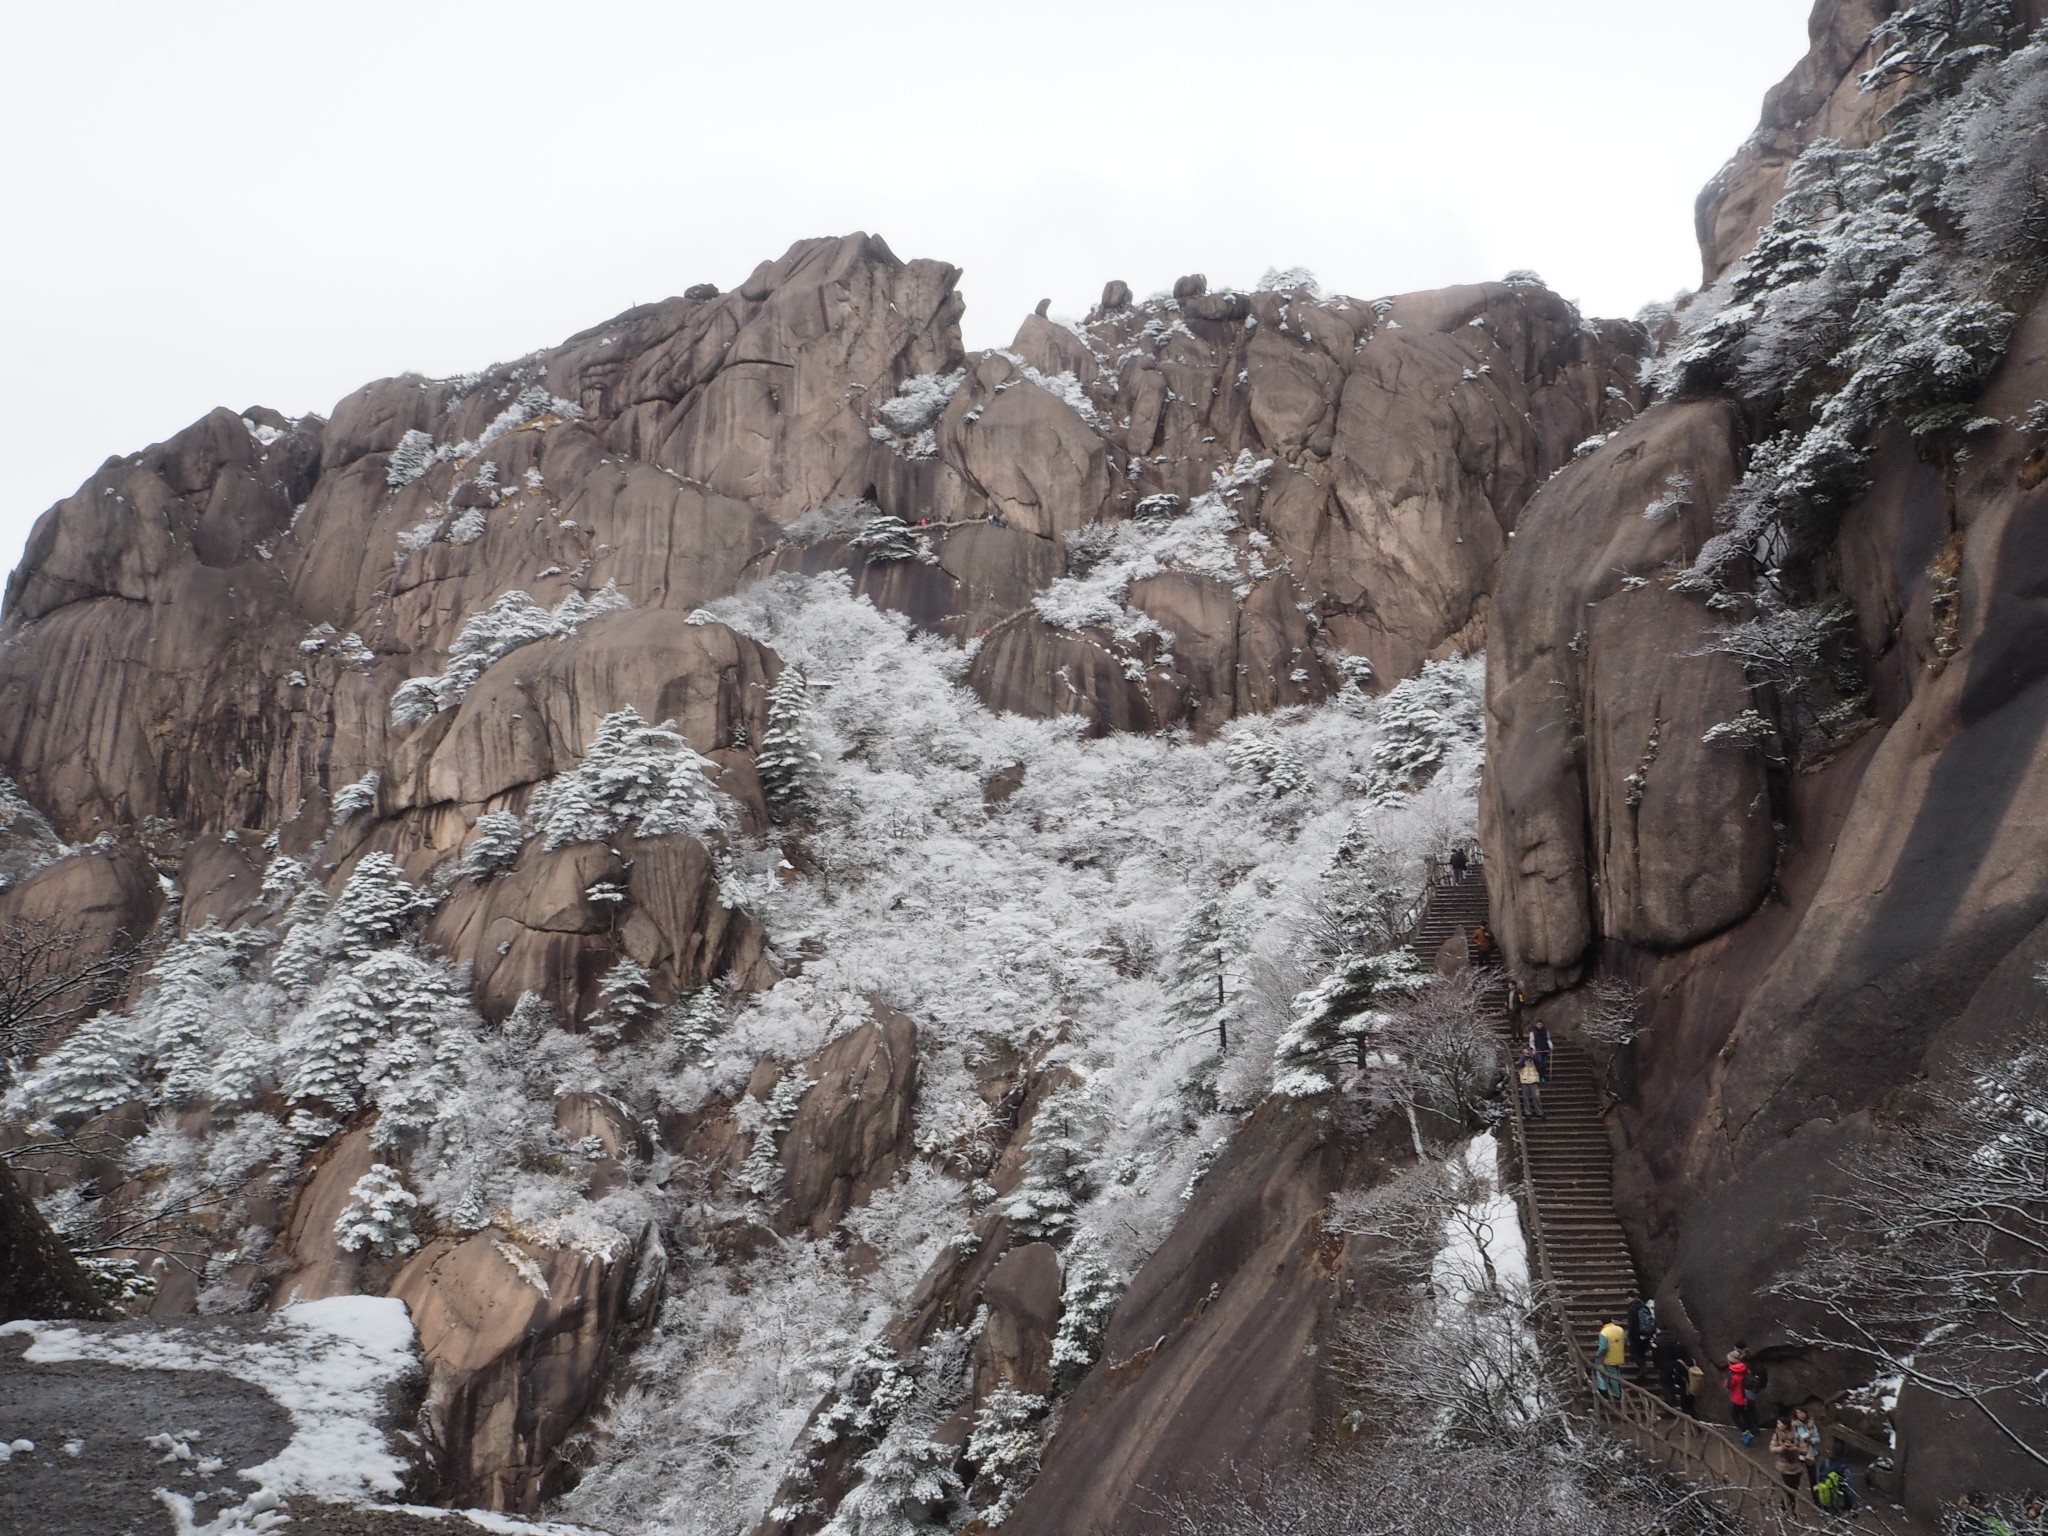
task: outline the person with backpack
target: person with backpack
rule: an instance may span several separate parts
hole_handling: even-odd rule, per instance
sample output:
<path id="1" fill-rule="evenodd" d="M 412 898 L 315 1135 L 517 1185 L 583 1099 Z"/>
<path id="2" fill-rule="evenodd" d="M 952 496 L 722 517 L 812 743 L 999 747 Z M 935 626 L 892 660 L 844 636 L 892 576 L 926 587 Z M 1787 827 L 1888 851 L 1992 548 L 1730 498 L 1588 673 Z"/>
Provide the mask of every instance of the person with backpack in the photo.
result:
<path id="1" fill-rule="evenodd" d="M 1824 1462 L 1820 1467 L 1814 1490 L 1815 1502 L 1829 1513 L 1845 1515 L 1853 1512 L 1859 1507 L 1860 1501 L 1855 1493 L 1849 1467 L 1846 1462 L 1837 1457 Z"/>
<path id="2" fill-rule="evenodd" d="M 1621 1322 L 1609 1320 L 1599 1331 L 1595 1338 L 1593 1352 L 1597 1364 L 1596 1386 L 1601 1396 L 1610 1397 L 1618 1403 L 1622 1397 L 1622 1370 L 1626 1360 L 1626 1334 Z"/>
<path id="3" fill-rule="evenodd" d="M 1640 1375 L 1649 1369 L 1651 1341 L 1657 1330 L 1656 1304 L 1653 1298 L 1639 1298 L 1632 1302 L 1629 1323 L 1631 1329 L 1630 1353 Z"/>
<path id="4" fill-rule="evenodd" d="M 1734 1424 L 1742 1432 L 1741 1441 L 1745 1446 L 1753 1443 L 1757 1433 L 1756 1406 L 1751 1385 L 1751 1368 L 1746 1359 L 1746 1351 L 1739 1346 L 1729 1353 L 1724 1371 L 1724 1384 L 1729 1396 Z"/>
<path id="5" fill-rule="evenodd" d="M 1699 1415 L 1698 1396 L 1707 1387 L 1707 1373 L 1705 1368 L 1696 1361 L 1688 1360 L 1684 1368 L 1683 1386 L 1678 1407 L 1689 1417 L 1697 1419 Z"/>

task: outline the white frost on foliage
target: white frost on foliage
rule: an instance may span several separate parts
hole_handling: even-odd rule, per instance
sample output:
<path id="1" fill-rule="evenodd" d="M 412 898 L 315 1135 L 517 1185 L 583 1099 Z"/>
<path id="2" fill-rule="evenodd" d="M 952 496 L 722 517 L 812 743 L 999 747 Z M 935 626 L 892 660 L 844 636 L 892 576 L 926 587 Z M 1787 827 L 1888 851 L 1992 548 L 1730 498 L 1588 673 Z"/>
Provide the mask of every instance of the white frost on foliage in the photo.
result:
<path id="1" fill-rule="evenodd" d="M 808 743 L 817 756 L 803 876 L 791 878 L 772 843 L 736 855 L 749 900 L 779 954 L 805 963 L 694 1047 L 678 1081 L 737 1099 L 764 1056 L 799 1064 L 880 1000 L 919 1021 L 918 1163 L 846 1223 L 865 1259 L 851 1264 L 844 1240 L 796 1237 L 739 1264 L 712 1262 L 714 1234 L 760 1195 L 734 1188 L 681 1227 L 668 1305 L 599 1428 L 598 1462 L 564 1506 L 573 1517 L 652 1536 L 723 1536 L 765 1508 L 821 1395 L 855 1376 L 932 1257 L 990 1209 L 991 1118 L 978 1093 L 990 1060 L 1022 1058 L 1073 1074 L 1026 1151 L 1031 1224 L 1065 1244 L 1075 1326 L 1061 1340 L 1062 1372 L 1084 1369 L 1121 1287 L 1183 1210 L 1183 1194 L 1243 1113 L 1264 1095 L 1292 999 L 1324 966 L 1301 948 L 1305 920 L 1326 897 L 1371 775 L 1378 703 L 1364 698 L 1282 713 L 1201 742 L 1123 735 L 1090 741 L 1072 723 L 993 714 L 962 684 L 963 652 L 850 595 L 847 576 L 811 577 L 783 575 L 711 606 L 706 615 L 768 645 L 809 680 Z M 1459 735 L 1426 785 L 1371 814 L 1371 831 L 1413 866 L 1448 837 L 1469 837 L 1477 752 Z M 1176 949 L 1202 902 L 1223 908 L 1231 1052 L 1218 1061 L 1215 1033 L 1188 1026 Z M 883 1482 L 906 1490 L 935 1475 L 918 1418 L 877 1421 L 861 1444 Z M 991 805 L 982 787 L 1001 770 L 1022 770 L 1015 792 Z M 944 1375 L 935 1356 L 897 1384 L 907 1392 Z M 892 1519 L 888 1500 L 867 1499 L 862 1522 Z M 780 1118 L 772 1097 L 747 1112 L 759 1124 Z M 756 1187 L 780 1173 L 763 1152 Z M 1215 964 L 1198 978 L 1213 997 Z"/>
<path id="2" fill-rule="evenodd" d="M 926 373 L 904 379 L 898 384 L 896 395 L 883 401 L 876 409 L 878 423 L 870 428 L 870 437 L 889 446 L 901 456 L 914 460 L 931 458 L 938 452 L 934 427 L 966 377 L 964 368 L 946 374 Z"/>
<path id="3" fill-rule="evenodd" d="M 409 679 L 394 692 L 391 703 L 392 723 L 400 727 L 418 724 L 459 702 L 489 667 L 516 649 L 542 639 L 567 637 L 596 615 L 631 608 L 631 602 L 620 592 L 613 580 L 594 595 L 571 592 L 550 610 L 523 590 L 502 593 L 488 608 L 468 619 L 451 647 L 446 672 Z"/>
<path id="4" fill-rule="evenodd" d="M 732 823 L 731 801 L 705 775 L 717 766 L 693 750 L 669 720 L 652 726 L 631 706 L 606 715 L 576 768 L 555 776 L 534 793 L 529 809 L 529 819 L 550 851 L 569 843 L 603 840 L 630 821 L 645 838 L 685 832 L 700 839 Z"/>
<path id="5" fill-rule="evenodd" d="M 1059 578 L 1032 600 L 1035 611 L 1045 622 L 1061 629 L 1107 628 L 1120 641 L 1134 643 L 1151 634 L 1171 639 L 1149 615 L 1126 606 L 1130 584 L 1171 570 L 1204 575 L 1231 587 L 1239 598 L 1249 595 L 1254 580 L 1265 573 L 1255 551 L 1241 551 L 1232 536 L 1242 529 L 1239 504 L 1270 472 L 1274 461 L 1254 458 L 1247 449 L 1228 470 L 1216 471 L 1210 491 L 1195 499 L 1183 515 L 1164 519 L 1142 518 L 1089 526 L 1069 536 L 1070 552 L 1087 567 L 1081 574 Z"/>

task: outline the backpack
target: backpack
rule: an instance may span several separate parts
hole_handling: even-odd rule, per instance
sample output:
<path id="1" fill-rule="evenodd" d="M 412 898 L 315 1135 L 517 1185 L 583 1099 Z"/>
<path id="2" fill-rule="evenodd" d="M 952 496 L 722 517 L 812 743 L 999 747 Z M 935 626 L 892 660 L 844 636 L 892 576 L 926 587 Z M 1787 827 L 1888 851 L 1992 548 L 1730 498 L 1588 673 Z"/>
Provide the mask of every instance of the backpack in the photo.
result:
<path id="1" fill-rule="evenodd" d="M 1696 1397 L 1706 1384 L 1706 1371 L 1696 1363 L 1689 1366 L 1686 1375 L 1686 1396 Z"/>
<path id="2" fill-rule="evenodd" d="M 1750 1362 L 1746 1380 L 1746 1389 L 1751 1400 L 1755 1400 L 1757 1396 L 1768 1388 L 1768 1374 L 1762 1363 Z"/>
<path id="3" fill-rule="evenodd" d="M 1839 1467 L 1824 1476 L 1815 1486 L 1815 1499 L 1822 1508 L 1835 1512 L 1846 1512 L 1856 1507 L 1856 1499 L 1845 1472 Z"/>

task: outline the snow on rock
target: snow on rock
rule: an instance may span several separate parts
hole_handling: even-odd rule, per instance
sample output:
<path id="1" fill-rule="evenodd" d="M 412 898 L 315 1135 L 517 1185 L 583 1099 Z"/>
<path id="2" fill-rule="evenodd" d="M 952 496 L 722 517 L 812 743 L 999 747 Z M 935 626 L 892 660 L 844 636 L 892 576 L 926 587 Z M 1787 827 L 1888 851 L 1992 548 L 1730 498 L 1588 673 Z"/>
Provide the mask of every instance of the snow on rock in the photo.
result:
<path id="1" fill-rule="evenodd" d="M 402 1301 L 348 1295 L 287 1306 L 251 1334 L 190 1330 L 108 1331 L 28 1321 L 0 1325 L 0 1334 L 27 1333 L 34 1340 L 20 1358 L 31 1364 L 87 1361 L 136 1369 L 218 1371 L 260 1387 L 290 1413 L 294 1432 L 287 1446 L 270 1460 L 240 1471 L 276 1498 L 303 1495 L 344 1502 L 370 1502 L 400 1491 L 409 1465 L 386 1430 L 394 1393 L 418 1368 L 413 1326 Z M 189 1509 L 180 1529 L 210 1530 L 215 1527 L 189 1525 Z"/>

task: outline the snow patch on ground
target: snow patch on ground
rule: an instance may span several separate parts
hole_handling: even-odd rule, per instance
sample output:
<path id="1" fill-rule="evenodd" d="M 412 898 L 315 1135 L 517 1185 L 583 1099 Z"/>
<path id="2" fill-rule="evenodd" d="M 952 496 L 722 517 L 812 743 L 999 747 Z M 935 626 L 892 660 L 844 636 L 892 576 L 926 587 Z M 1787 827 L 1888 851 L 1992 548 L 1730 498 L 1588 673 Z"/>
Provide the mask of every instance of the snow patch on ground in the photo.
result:
<path id="1" fill-rule="evenodd" d="M 390 1392 L 417 1369 L 414 1328 L 402 1301 L 348 1295 L 281 1308 L 256 1335 L 181 1329 L 141 1332 L 106 1332 L 26 1320 L 0 1326 L 0 1334 L 27 1333 L 34 1339 L 21 1358 L 31 1364 L 86 1361 L 137 1369 L 218 1371 L 258 1386 L 288 1411 L 293 1424 L 292 1441 L 272 1459 L 240 1471 L 275 1498 L 300 1495 L 351 1503 L 370 1502 L 401 1490 L 408 1462 L 390 1446 L 383 1424 Z M 193 1525 L 188 1504 L 179 1530 L 234 1530 L 236 1525 Z M 240 1529 L 262 1529 L 252 1509 Z"/>

